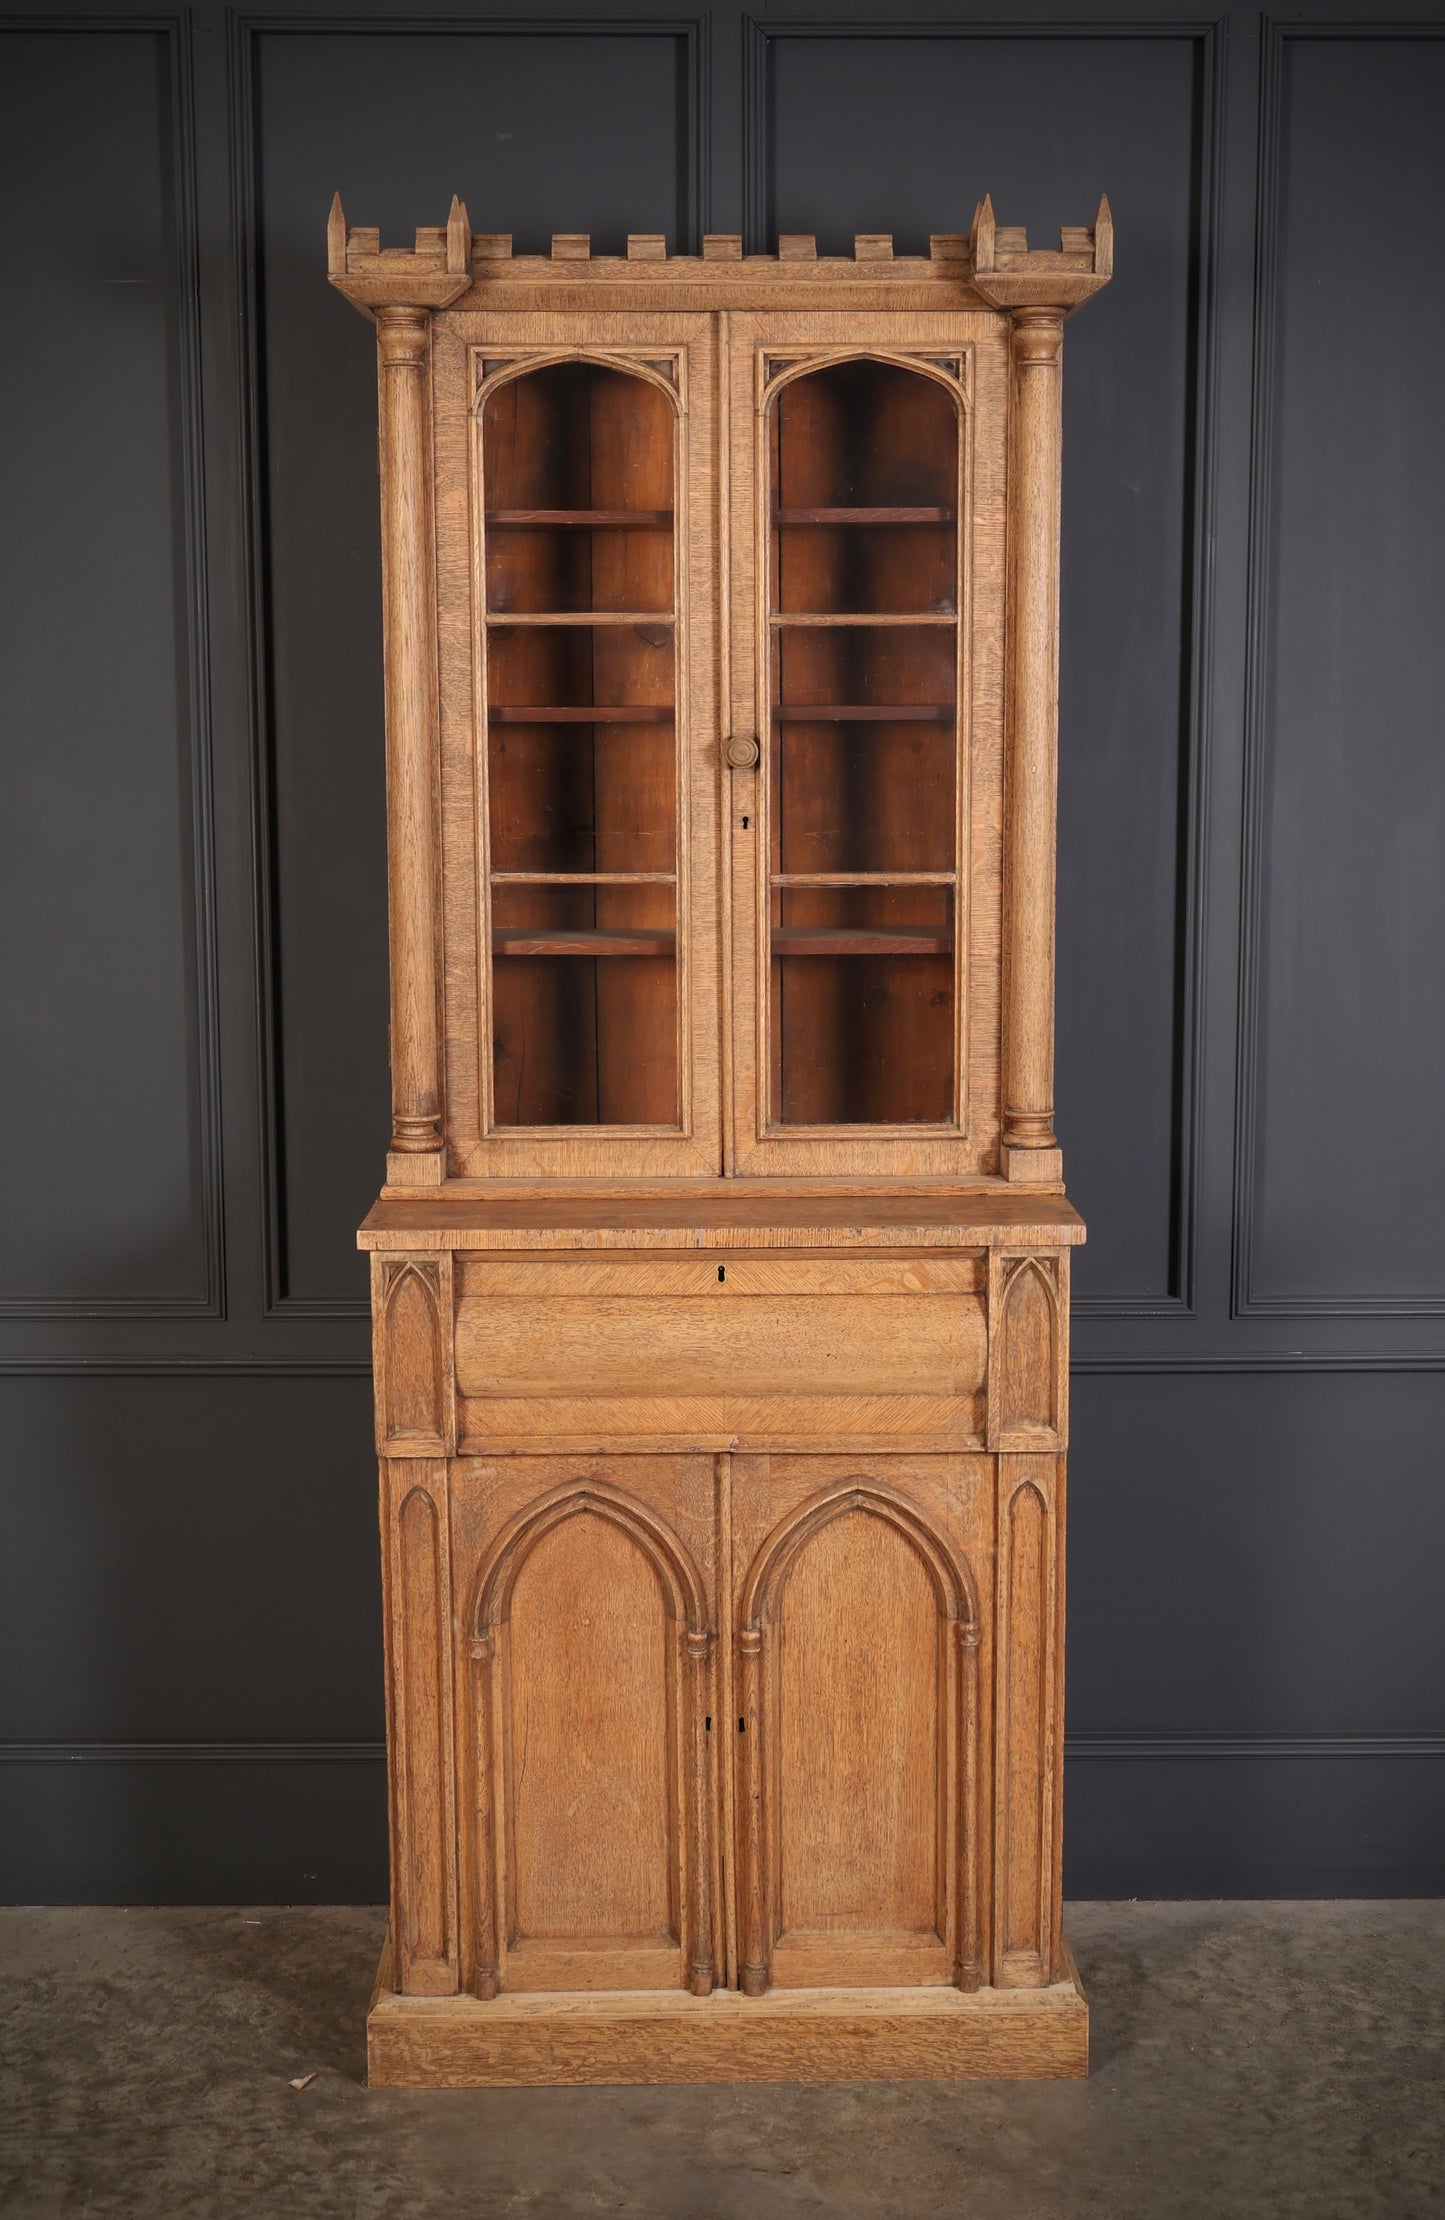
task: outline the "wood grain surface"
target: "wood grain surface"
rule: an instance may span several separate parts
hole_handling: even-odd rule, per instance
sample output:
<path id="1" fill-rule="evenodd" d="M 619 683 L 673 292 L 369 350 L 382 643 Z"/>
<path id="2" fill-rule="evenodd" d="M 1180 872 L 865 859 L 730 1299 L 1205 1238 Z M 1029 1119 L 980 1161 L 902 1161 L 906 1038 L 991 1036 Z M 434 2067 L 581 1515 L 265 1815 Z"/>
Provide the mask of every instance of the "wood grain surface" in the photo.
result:
<path id="1" fill-rule="evenodd" d="M 327 231 L 330 279 L 377 322 L 381 399 L 394 1117 L 386 1190 L 359 1237 L 371 1257 L 392 1788 L 393 1937 L 369 2020 L 372 2080 L 393 2086 L 1085 2072 L 1088 2017 L 1058 1929 L 1068 1250 L 1082 1238 L 1051 1129 L 1060 348 L 1063 320 L 1110 272 L 1109 212 L 1037 251 L 982 203 L 969 236 L 939 235 L 926 259 L 860 234 L 851 261 L 790 235 L 768 259 L 714 237 L 695 261 L 640 233 L 611 259 L 574 232 L 527 259 L 453 210 L 403 251 L 348 225 L 337 202 Z"/>

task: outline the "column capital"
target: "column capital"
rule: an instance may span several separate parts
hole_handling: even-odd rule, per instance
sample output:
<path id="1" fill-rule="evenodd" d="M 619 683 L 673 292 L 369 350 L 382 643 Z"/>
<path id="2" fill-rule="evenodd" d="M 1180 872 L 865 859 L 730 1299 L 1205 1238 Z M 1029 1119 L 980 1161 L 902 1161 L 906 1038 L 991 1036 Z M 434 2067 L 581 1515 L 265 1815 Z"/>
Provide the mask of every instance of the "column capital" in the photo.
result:
<path id="1" fill-rule="evenodd" d="M 429 352 L 432 309 L 413 303 L 387 303 L 374 310 L 380 359 L 386 368 L 424 367 Z"/>
<path id="2" fill-rule="evenodd" d="M 1031 306 L 1013 310 L 1010 317 L 1013 360 L 1021 368 L 1057 368 L 1061 359 L 1064 313 L 1061 308 Z"/>

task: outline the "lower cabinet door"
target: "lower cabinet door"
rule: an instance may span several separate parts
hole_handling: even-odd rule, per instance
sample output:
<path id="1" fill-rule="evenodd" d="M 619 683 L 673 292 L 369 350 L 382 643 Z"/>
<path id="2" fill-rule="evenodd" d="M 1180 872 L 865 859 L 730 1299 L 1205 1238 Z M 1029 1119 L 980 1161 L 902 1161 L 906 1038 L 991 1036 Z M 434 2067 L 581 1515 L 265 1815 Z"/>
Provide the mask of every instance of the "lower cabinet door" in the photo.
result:
<path id="1" fill-rule="evenodd" d="M 708 1457 L 459 1460 L 452 1528 L 460 1624 L 459 1782 L 465 1976 L 477 1995 L 544 1990 L 712 1988 L 718 1953 L 714 1605 L 715 1459 Z"/>
<path id="2" fill-rule="evenodd" d="M 750 1995 L 775 1987 L 946 1984 L 977 1987 L 982 1979 L 987 1777 L 982 1607 L 991 1555 L 991 1460 L 980 1457 L 850 1460 L 736 1457 L 732 1461 L 735 1661 L 738 1950 L 740 1985 Z"/>

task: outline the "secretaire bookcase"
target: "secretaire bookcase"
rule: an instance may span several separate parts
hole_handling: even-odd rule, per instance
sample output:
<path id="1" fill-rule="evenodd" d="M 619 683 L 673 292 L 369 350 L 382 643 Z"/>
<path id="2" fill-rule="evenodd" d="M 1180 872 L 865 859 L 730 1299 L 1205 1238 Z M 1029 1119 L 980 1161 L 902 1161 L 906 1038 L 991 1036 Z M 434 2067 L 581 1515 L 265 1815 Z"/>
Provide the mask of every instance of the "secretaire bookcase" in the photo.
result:
<path id="1" fill-rule="evenodd" d="M 385 1186 L 359 1237 L 371 1256 L 390 1753 L 392 1925 L 369 2021 L 371 2078 L 391 2085 L 1082 2073 L 1088 2015 L 1059 1925 L 1068 1260 L 1084 1229 L 1065 1198 L 1051 1106 L 1061 338 L 1065 318 L 1109 278 L 1109 211 L 1040 252 L 991 212 L 913 258 L 879 235 L 832 259 L 798 236 L 759 257 L 718 236 L 689 258 L 649 235 L 604 258 L 577 234 L 530 258 L 452 214 L 402 250 L 347 224 L 338 199 L 328 230 L 331 281 L 375 322 L 379 354 L 393 1113 Z"/>

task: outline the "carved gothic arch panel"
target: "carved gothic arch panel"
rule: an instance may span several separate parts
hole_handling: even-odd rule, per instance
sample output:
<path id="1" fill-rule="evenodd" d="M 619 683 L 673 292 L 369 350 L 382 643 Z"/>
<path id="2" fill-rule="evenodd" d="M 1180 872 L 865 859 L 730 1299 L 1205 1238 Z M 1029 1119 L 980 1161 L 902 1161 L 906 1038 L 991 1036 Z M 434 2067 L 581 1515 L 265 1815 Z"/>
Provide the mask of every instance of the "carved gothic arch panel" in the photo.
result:
<path id="1" fill-rule="evenodd" d="M 436 1260 L 409 1259 L 381 1261 L 373 1357 L 377 1384 L 378 1448 L 384 1455 L 430 1457 L 446 1454 L 451 1444 L 448 1336 L 444 1324 L 449 1309 L 446 1267 Z"/>
<path id="2" fill-rule="evenodd" d="M 841 1873 L 844 1804 L 862 1821 L 847 1856 L 867 1867 L 870 1811 L 869 1744 L 889 1775 L 926 1783 L 926 1804 L 895 1823 L 914 1844 L 926 1846 L 911 1893 L 884 1884 L 858 1932 L 857 1949 L 881 1963 L 885 1938 L 925 1924 L 933 1928 L 943 1977 L 968 1990 L 982 1980 L 979 1646 L 978 1594 L 969 1568 L 915 1504 L 893 1489 L 859 1476 L 806 1501 L 779 1524 L 758 1551 L 739 1595 L 738 1636 L 741 1709 L 741 1986 L 750 1996 L 765 1993 L 795 1930 L 832 1927 L 846 1950 L 833 1882 Z M 912 1764 L 893 1748 L 893 1730 L 869 1736 L 854 1691 L 848 1701 L 856 1733 L 813 1732 L 812 1710 L 825 1710 L 840 1656 L 828 1654 L 829 1639 L 851 1651 L 842 1676 L 854 1675 L 871 1644 L 879 1703 L 893 1702 L 899 1733 L 922 1735 Z M 787 1634 L 789 1589 L 806 1599 L 807 1633 L 789 1646 Z M 880 1876 L 905 1870 L 894 1843 L 880 1840 L 873 1861 Z M 807 1588 L 810 1553 L 818 1553 L 822 1614 Z M 810 1747 L 827 1755 L 816 1780 L 805 1778 Z M 831 1797 L 841 1804 L 836 1825 L 827 1808 Z"/>
<path id="3" fill-rule="evenodd" d="M 711 1775 L 712 1641 L 705 1587 L 688 1550 L 651 1508 L 606 1483 L 588 1477 L 558 1488 L 514 1517 L 494 1540 L 479 1566 L 466 1619 L 471 1677 L 471 1758 L 476 1817 L 470 1832 L 473 1990 L 485 1999 L 508 1987 L 556 1985 L 527 1975 L 524 1954 L 564 1953 L 567 1935 L 592 1954 L 604 1986 L 677 1985 L 637 1971 L 640 1941 L 673 1935 L 681 1983 L 701 1995 L 713 1988 Z M 609 1821 L 609 1793 L 625 1830 L 630 1816 L 648 1838 L 629 1866 Z M 530 1728 L 541 1721 L 557 1742 L 549 1763 L 532 1750 Z M 614 1672 L 590 1653 L 610 1637 L 624 1644 Z M 594 1824 L 590 1833 L 565 1785 L 575 1773 Z M 579 1628 L 589 1664 L 571 1671 Z M 571 1857 L 561 1858 L 559 1836 L 575 1826 Z M 599 1529 L 590 1539 L 573 1531 L 579 1521 Z M 539 1567 L 542 1583 L 536 1595 L 526 1592 Z"/>

